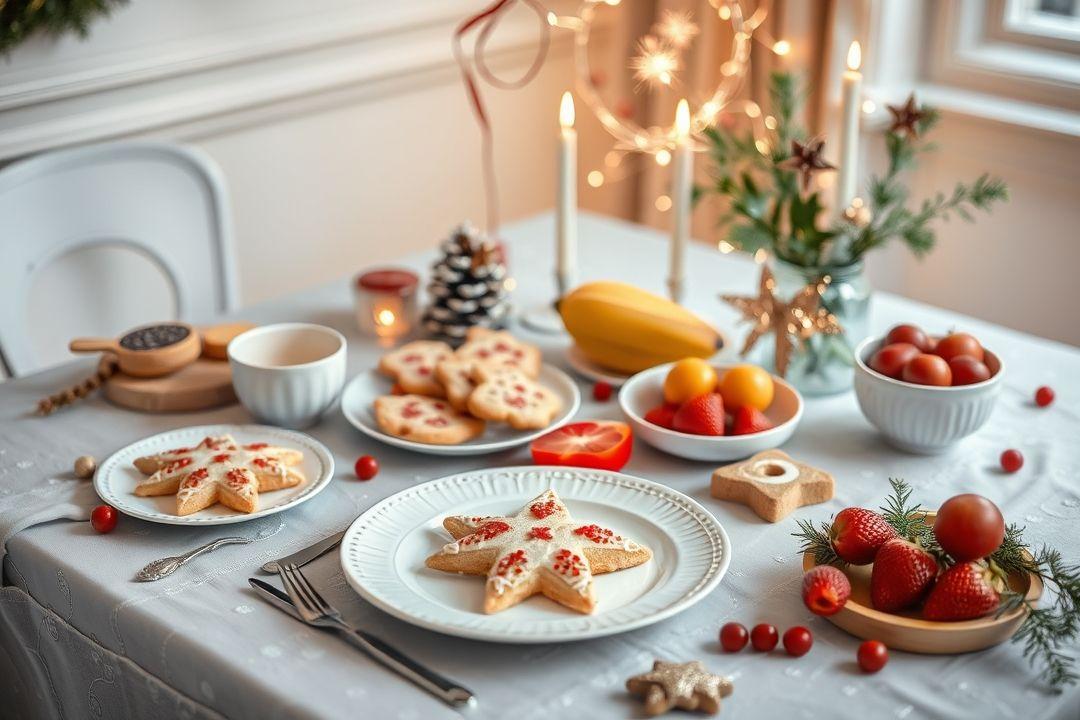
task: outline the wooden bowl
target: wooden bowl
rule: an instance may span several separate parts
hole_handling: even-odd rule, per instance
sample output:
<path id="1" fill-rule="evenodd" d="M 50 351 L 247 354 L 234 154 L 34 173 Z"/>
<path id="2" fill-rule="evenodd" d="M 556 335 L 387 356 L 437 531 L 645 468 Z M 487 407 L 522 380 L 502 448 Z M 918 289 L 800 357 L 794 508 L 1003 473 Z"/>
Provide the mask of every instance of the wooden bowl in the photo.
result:
<path id="1" fill-rule="evenodd" d="M 873 609 L 870 597 L 870 581 L 872 565 L 845 567 L 852 589 L 851 598 L 839 612 L 824 618 L 856 637 L 882 641 L 891 649 L 927 654 L 957 654 L 982 650 L 1009 640 L 1026 618 L 1028 611 L 1024 605 L 1000 616 L 990 615 L 973 620 L 949 622 L 921 620 L 919 608 L 896 614 L 886 613 Z M 1009 575 L 1008 584 L 1013 591 L 1024 594 L 1027 600 L 1033 604 L 1042 596 L 1043 584 L 1038 575 Z M 812 553 L 805 553 L 803 561 L 804 572 L 817 565 Z M 927 520 L 931 520 L 935 513 L 928 513 Z"/>

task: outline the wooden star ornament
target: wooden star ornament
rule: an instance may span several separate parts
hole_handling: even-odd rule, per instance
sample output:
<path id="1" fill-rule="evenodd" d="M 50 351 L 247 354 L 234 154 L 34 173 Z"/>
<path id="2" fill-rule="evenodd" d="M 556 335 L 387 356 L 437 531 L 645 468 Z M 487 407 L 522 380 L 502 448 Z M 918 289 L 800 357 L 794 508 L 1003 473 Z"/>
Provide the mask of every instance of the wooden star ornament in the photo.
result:
<path id="1" fill-rule="evenodd" d="M 796 461 L 781 450 L 769 450 L 757 454 L 745 461 L 721 467 L 714 472 L 712 477 L 711 494 L 718 499 L 740 503 L 748 506 L 762 519 L 775 523 L 784 518 L 798 507 L 825 502 L 833 497 L 835 485 L 833 477 L 827 472 Z"/>
<path id="2" fill-rule="evenodd" d="M 733 684 L 726 678 L 712 674 L 698 661 L 683 663 L 672 663 L 656 660 L 651 671 L 629 678 L 626 684 L 628 692 L 644 699 L 646 713 L 651 716 L 660 715 L 674 708 L 715 714 L 719 711 L 721 699 L 733 693 Z"/>
<path id="3" fill-rule="evenodd" d="M 805 344 L 814 334 L 839 334 L 844 331 L 834 314 L 819 306 L 823 283 L 809 284 L 801 289 L 787 304 L 775 296 L 776 285 L 774 277 L 767 265 L 763 265 L 759 285 L 759 294 L 755 296 L 721 295 L 721 299 L 739 310 L 744 319 L 754 323 L 740 353 L 745 357 L 763 335 L 772 332 L 776 335 L 774 361 L 775 369 L 780 376 L 784 377 L 797 340 Z"/>
<path id="4" fill-rule="evenodd" d="M 926 113 L 916 106 L 914 94 L 912 92 L 903 106 L 886 105 L 888 111 L 894 118 L 889 132 L 905 134 L 914 138 L 918 138 L 918 124 L 924 117 Z"/>
<path id="5" fill-rule="evenodd" d="M 792 148 L 791 155 L 778 163 L 778 167 L 793 170 L 799 173 L 801 177 L 801 185 L 804 192 L 808 189 L 814 173 L 822 171 L 833 170 L 837 168 L 823 159 L 822 155 L 824 140 L 819 139 L 803 144 L 796 140 L 792 140 Z"/>

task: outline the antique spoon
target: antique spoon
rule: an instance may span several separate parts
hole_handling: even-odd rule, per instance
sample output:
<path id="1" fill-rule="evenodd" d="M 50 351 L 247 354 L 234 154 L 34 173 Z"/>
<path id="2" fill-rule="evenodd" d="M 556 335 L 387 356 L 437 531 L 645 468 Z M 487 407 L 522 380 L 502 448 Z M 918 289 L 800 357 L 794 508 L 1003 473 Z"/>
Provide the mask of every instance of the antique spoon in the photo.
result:
<path id="1" fill-rule="evenodd" d="M 148 582 L 162 579 L 172 574 L 183 565 L 197 556 L 214 550 L 222 546 L 230 544 L 248 544 L 252 542 L 251 538 L 237 537 L 226 537 L 208 543 L 180 556 L 168 557 L 153 561 L 140 570 L 135 576 L 135 580 L 141 582 Z"/>

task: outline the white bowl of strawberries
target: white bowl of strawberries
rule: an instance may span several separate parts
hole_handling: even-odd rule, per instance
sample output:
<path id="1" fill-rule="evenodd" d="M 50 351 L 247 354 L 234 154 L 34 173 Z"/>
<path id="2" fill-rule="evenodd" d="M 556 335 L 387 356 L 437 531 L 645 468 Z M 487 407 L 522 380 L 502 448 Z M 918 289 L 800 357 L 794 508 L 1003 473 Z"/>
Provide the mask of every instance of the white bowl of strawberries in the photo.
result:
<path id="1" fill-rule="evenodd" d="M 930 336 L 917 326 L 904 324 L 894 327 L 886 336 L 866 339 L 855 351 L 855 393 L 864 416 L 895 446 L 906 451 L 921 454 L 936 454 L 944 451 L 958 441 L 980 429 L 990 416 L 1000 390 L 1004 367 L 998 356 L 984 348 L 974 336 L 964 333 L 953 333 L 940 338 Z"/>
<path id="2" fill-rule="evenodd" d="M 695 357 L 657 366 L 632 376 L 619 391 L 619 403 L 637 438 L 667 453 L 692 460 L 726 461 L 748 457 L 758 452 L 780 446 L 792 436 L 803 414 L 803 399 L 790 384 L 754 365 L 712 365 Z"/>
<path id="3" fill-rule="evenodd" d="M 809 609 L 857 637 L 882 641 L 890 648 L 929 654 L 950 654 L 980 650 L 1010 639 L 1026 620 L 1042 594 L 1041 572 L 1054 575 L 1027 551 L 1019 528 L 1007 526 L 996 504 L 977 494 L 962 494 L 949 499 L 934 513 L 909 503 L 910 489 L 901 481 L 893 481 L 893 495 L 880 511 L 848 507 L 818 528 L 803 520 L 798 524 L 804 559 L 803 601 Z"/>

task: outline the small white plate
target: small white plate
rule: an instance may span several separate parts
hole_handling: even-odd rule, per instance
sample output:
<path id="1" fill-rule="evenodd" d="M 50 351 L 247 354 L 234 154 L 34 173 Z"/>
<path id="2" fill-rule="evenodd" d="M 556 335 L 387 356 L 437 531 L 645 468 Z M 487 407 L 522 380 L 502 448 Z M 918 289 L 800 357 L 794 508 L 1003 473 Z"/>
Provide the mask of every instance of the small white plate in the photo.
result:
<path id="1" fill-rule="evenodd" d="M 590 380 L 607 382 L 615 388 L 621 387 L 632 375 L 621 374 L 616 371 L 601 367 L 588 358 L 576 344 L 571 344 L 566 351 L 566 358 L 568 363 L 574 371 L 583 377 Z"/>
<path id="2" fill-rule="evenodd" d="M 568 422 L 580 407 L 580 394 L 574 381 L 560 369 L 544 364 L 537 381 L 557 394 L 562 402 L 562 410 L 547 427 L 539 430 L 516 430 L 504 423 L 488 423 L 485 432 L 478 437 L 457 445 L 437 445 L 408 440 L 384 433 L 379 427 L 374 415 L 374 402 L 376 398 L 389 394 L 392 386 L 392 381 L 374 369 L 360 373 L 349 382 L 343 391 L 341 405 L 343 414 L 352 425 L 365 434 L 387 444 L 422 453 L 445 456 L 462 456 L 488 454 L 520 446 Z"/>
<path id="3" fill-rule="evenodd" d="M 361 515 L 347 531 L 341 546 L 341 562 L 348 582 L 362 597 L 384 611 L 414 625 L 450 635 L 487 641 L 511 643 L 549 643 L 595 638 L 636 629 L 675 615 L 707 596 L 721 580 L 732 558 L 729 538 L 723 528 L 708 511 L 688 497 L 666 486 L 620 473 L 564 467 L 528 466 L 471 471 L 416 485 L 382 501 Z M 577 520 L 599 523 L 651 548 L 654 557 L 644 565 L 595 577 L 598 608 L 591 616 L 577 613 L 538 595 L 494 615 L 482 613 L 484 578 L 442 572 L 425 567 L 425 559 L 450 540 L 441 523 L 444 517 L 455 514 L 502 515 L 516 513 L 524 504 L 550 488 L 557 492 Z"/>
<path id="4" fill-rule="evenodd" d="M 203 425 L 172 430 L 137 441 L 114 453 L 99 466 L 94 478 L 95 489 L 103 501 L 125 514 L 152 522 L 175 525 L 218 525 L 240 523 L 281 512 L 309 500 L 328 485 L 334 474 L 334 459 L 324 444 L 305 434 L 270 426 L 254 425 Z M 134 494 L 135 485 L 146 478 L 132 463 L 137 458 L 173 448 L 197 445 L 204 437 L 230 434 L 240 443 L 266 442 L 303 451 L 304 457 L 300 466 L 306 479 L 304 483 L 296 487 L 259 494 L 259 509 L 251 514 L 241 513 L 218 504 L 187 516 L 175 515 L 176 496 L 139 497 Z"/>
<path id="5" fill-rule="evenodd" d="M 646 421 L 644 417 L 648 411 L 663 403 L 663 382 L 674 363 L 668 363 L 641 372 L 631 378 L 619 392 L 618 400 L 624 415 L 632 427 L 635 436 L 660 450 L 683 458 L 713 462 L 734 460 L 748 457 L 762 451 L 779 447 L 793 435 L 802 417 L 804 405 L 802 397 L 794 387 L 776 375 L 772 376 L 775 390 L 773 402 L 765 412 L 766 417 L 775 425 L 772 429 L 752 434 L 715 436 L 695 435 L 668 429 Z M 735 364 L 713 364 L 720 375 Z"/>

